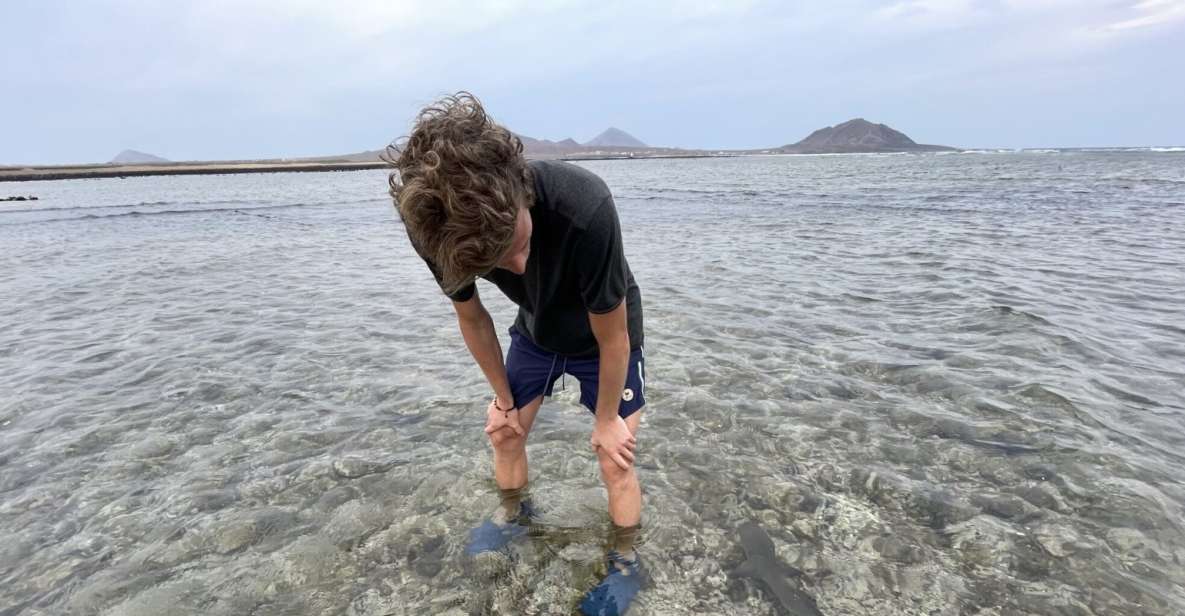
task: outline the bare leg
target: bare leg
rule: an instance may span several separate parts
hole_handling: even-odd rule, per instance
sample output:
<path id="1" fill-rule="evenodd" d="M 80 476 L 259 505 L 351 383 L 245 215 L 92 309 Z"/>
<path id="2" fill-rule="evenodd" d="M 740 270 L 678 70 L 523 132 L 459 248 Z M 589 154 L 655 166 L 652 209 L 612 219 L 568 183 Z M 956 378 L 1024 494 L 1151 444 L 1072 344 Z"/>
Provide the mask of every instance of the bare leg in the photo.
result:
<path id="1" fill-rule="evenodd" d="M 634 465 L 624 471 L 598 448 L 597 455 L 603 480 L 608 491 L 610 516 L 613 523 L 612 548 L 607 557 L 608 568 L 605 577 L 584 596 L 579 606 L 582 614 L 618 614 L 625 613 L 636 594 L 641 590 L 647 579 L 634 548 L 634 543 L 640 527 L 641 511 L 641 492 Z M 636 436 L 641 418 L 641 409 L 624 420 L 631 433 Z"/>
<path id="2" fill-rule="evenodd" d="M 508 428 L 489 435 L 493 450 L 495 480 L 502 493 L 502 504 L 506 514 L 517 514 L 521 492 L 527 483 L 528 475 L 527 457 L 525 448 L 526 440 L 543 400 L 541 395 L 519 411 L 519 423 L 525 431 L 521 437 Z"/>
<path id="3" fill-rule="evenodd" d="M 597 454 L 603 480 L 608 491 L 609 511 L 610 517 L 614 525 L 624 529 L 639 526 L 641 518 L 641 490 L 633 464 L 628 470 L 623 470 L 614 463 L 610 457 L 598 449 Z M 639 428 L 642 409 L 625 418 L 628 429 L 636 436 Z M 631 533 L 629 543 L 632 548 L 632 536 L 637 533 Z"/>

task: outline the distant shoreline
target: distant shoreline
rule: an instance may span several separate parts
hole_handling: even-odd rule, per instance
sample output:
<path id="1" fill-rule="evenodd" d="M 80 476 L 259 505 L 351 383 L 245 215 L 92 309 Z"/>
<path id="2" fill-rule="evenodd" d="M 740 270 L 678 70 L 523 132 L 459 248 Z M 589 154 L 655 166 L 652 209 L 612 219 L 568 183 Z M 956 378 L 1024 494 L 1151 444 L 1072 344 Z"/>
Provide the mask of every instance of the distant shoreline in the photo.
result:
<path id="1" fill-rule="evenodd" d="M 185 163 L 167 164 L 95 165 L 0 168 L 0 182 L 42 181 L 51 180 L 112 178 L 170 175 L 203 175 L 290 172 L 317 172 L 366 170 L 387 168 L 388 164 L 381 161 L 353 162 L 302 162 L 245 162 L 223 163 Z"/>
<path id="2" fill-rule="evenodd" d="M 748 156 L 749 154 L 732 153 L 726 154 L 682 154 L 660 155 L 639 155 L 635 156 L 618 154 L 606 155 L 569 155 L 552 158 L 553 160 L 574 161 L 603 160 L 638 160 L 661 159 L 687 159 L 710 158 L 730 158 Z"/>
<path id="3" fill-rule="evenodd" d="M 306 160 L 296 161 L 243 161 L 219 162 L 65 165 L 59 166 L 0 166 L 0 183 L 15 182 L 134 177 L 172 175 L 207 175 L 261 173 L 352 171 L 387 169 L 391 166 L 384 161 Z M 980 149 L 949 148 L 940 150 L 928 149 L 832 152 L 796 152 L 782 149 L 660 153 L 636 153 L 622 152 L 532 156 L 528 154 L 527 159 L 546 159 L 570 161 L 729 158 L 756 156 L 819 156 L 865 154 L 923 154 L 946 153 L 985 154 L 1001 153 L 1138 152 L 1158 152 L 1185 153 L 1185 147 L 1137 147 Z"/>
<path id="4" fill-rule="evenodd" d="M 244 162 L 217 163 L 107 164 L 95 165 L 0 167 L 0 182 L 47 181 L 56 180 L 114 178 L 173 175 L 203 175 L 296 172 L 323 172 L 385 169 L 391 167 L 384 161 L 360 161 L 316 162 L 308 161 L 274 162 L 242 161 Z M 571 161 L 594 160 L 688 158 L 733 157 L 739 154 L 686 154 L 654 155 L 590 154 L 553 157 Z"/>

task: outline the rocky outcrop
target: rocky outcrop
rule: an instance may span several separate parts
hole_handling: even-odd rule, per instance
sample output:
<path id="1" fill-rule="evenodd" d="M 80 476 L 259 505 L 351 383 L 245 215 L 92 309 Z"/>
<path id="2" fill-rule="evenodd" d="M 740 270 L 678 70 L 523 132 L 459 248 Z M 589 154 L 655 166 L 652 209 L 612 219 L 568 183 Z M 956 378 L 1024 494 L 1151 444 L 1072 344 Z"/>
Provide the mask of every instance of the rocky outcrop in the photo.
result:
<path id="1" fill-rule="evenodd" d="M 113 164 L 140 164 L 167 163 L 172 162 L 167 159 L 150 154 L 134 150 L 123 150 L 109 162 Z"/>
<path id="2" fill-rule="evenodd" d="M 875 124 L 862 118 L 857 118 L 832 127 L 826 127 L 815 131 L 799 142 L 781 147 L 782 152 L 793 153 L 864 153 L 887 152 L 913 152 L 955 150 L 946 146 L 919 144 L 903 133 L 883 124 Z"/>
<path id="3" fill-rule="evenodd" d="M 614 127 L 610 127 L 593 139 L 582 144 L 589 147 L 602 147 L 649 148 L 649 146 L 626 132 Z"/>

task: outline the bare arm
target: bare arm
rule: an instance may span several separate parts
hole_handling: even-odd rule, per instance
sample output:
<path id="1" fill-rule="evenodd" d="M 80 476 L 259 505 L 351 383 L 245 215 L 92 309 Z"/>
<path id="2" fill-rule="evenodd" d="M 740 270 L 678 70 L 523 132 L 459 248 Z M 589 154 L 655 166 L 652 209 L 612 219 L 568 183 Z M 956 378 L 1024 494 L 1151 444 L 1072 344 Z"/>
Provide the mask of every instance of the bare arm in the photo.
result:
<path id="1" fill-rule="evenodd" d="M 476 289 L 473 296 L 465 302 L 453 302 L 462 335 L 469 350 L 491 386 L 497 399 L 498 406 L 504 409 L 514 408 L 514 403 L 508 381 L 502 352 L 492 317 L 481 302 Z"/>
<path id="2" fill-rule="evenodd" d="M 626 302 L 623 300 L 615 309 L 603 314 L 590 313 L 589 317 L 591 328 L 598 344 L 599 352 L 599 381 L 596 417 L 598 422 L 611 420 L 617 417 L 622 393 L 626 381 L 630 351 L 630 343 L 628 331 Z"/>
<path id="3" fill-rule="evenodd" d="M 603 448 L 620 468 L 627 471 L 634 459 L 633 452 L 636 442 L 628 427 L 618 414 L 628 369 L 630 350 L 630 342 L 628 333 L 626 301 L 623 299 L 617 308 L 603 314 L 589 313 L 590 325 L 598 344 L 599 352 L 599 383 L 595 425 L 592 440 L 593 448 Z"/>

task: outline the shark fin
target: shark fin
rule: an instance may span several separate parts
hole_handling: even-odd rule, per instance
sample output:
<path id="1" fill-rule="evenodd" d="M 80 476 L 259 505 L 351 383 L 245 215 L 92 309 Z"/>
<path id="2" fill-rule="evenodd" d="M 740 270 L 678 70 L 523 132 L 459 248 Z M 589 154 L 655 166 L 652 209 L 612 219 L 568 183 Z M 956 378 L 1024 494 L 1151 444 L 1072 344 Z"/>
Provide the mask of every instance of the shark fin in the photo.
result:
<path id="1" fill-rule="evenodd" d="M 741 577 L 759 577 L 760 573 L 760 570 L 757 565 L 753 560 L 746 560 L 733 571 L 734 576 Z"/>

